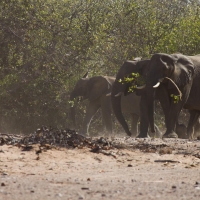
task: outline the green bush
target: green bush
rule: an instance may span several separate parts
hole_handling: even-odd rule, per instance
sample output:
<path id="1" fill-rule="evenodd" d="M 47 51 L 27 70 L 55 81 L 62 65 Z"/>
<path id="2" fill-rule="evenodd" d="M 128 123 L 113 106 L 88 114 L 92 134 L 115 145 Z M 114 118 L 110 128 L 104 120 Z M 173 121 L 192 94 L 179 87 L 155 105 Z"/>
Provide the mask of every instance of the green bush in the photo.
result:
<path id="1" fill-rule="evenodd" d="M 140 56 L 146 58 L 157 52 L 173 53 L 178 52 L 191 55 L 200 53 L 200 20 L 199 5 L 198 1 L 168 0 L 135 0 L 129 1 L 119 0 L 115 1 L 109 0 L 96 0 L 92 1 L 88 0 L 62 0 L 58 1 L 54 0 L 28 0 L 1 0 L 0 5 L 0 81 L 0 103 L 1 107 L 0 114 L 0 132 L 30 133 L 43 124 L 63 128 L 70 127 L 69 110 L 69 94 L 75 83 L 86 71 L 90 71 L 91 76 L 96 75 L 112 75 L 114 77 L 120 66 L 125 60 Z M 80 106 L 78 111 L 78 116 L 80 123 L 84 115 L 84 106 Z M 100 119 L 97 115 L 97 121 Z"/>

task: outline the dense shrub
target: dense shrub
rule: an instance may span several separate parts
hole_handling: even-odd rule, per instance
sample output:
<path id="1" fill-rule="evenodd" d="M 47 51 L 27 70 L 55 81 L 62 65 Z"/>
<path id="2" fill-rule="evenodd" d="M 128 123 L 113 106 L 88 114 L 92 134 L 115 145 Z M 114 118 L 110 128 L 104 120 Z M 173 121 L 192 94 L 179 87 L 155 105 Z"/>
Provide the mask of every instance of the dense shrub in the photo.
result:
<path id="1" fill-rule="evenodd" d="M 0 132 L 24 132 L 28 133 L 34 130 L 43 124 L 61 127 L 71 126 L 68 112 L 69 108 L 69 94 L 75 83 L 86 71 L 90 71 L 90 75 L 115 75 L 118 69 L 124 60 L 140 56 L 144 58 L 150 57 L 153 53 L 160 52 L 172 53 L 179 52 L 192 55 L 200 53 L 200 11 L 199 1 L 169 0 L 119 0 L 115 1 L 109 0 L 58 0 L 40 0 L 36 1 L 32 0 L 1 0 L 0 5 L 0 101 L 1 108 L 0 113 Z M 79 120 L 83 118 L 85 106 L 79 106 Z"/>

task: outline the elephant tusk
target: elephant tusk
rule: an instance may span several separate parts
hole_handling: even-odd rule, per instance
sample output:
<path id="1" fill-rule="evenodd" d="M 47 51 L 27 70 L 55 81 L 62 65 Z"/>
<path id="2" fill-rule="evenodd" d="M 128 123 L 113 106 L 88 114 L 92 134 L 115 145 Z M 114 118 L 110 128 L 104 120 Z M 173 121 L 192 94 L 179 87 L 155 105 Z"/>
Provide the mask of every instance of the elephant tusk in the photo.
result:
<path id="1" fill-rule="evenodd" d="M 152 87 L 155 88 L 159 87 L 160 83 L 159 81 L 157 84 Z"/>
<path id="2" fill-rule="evenodd" d="M 119 93 L 114 96 L 116 97 L 121 96 L 123 93 L 124 92 L 119 92 Z"/>
<path id="3" fill-rule="evenodd" d="M 137 88 L 135 89 L 144 89 L 146 87 L 146 83 L 145 85 L 135 87 Z"/>
<path id="4" fill-rule="evenodd" d="M 106 94 L 106 96 L 111 96 L 111 93 L 107 93 L 109 94 Z"/>

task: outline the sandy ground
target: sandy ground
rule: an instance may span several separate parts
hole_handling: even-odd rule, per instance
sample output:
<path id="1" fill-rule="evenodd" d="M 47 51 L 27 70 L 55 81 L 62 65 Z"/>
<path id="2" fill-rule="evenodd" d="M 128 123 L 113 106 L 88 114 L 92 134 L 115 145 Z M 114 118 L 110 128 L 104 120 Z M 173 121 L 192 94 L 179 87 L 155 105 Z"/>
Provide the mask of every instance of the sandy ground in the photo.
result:
<path id="1" fill-rule="evenodd" d="M 122 199 L 126 200 L 131 199 L 177 199 L 200 199 L 200 141 L 194 141 L 171 139 L 167 139 L 164 141 L 160 139 L 153 140 L 149 139 L 142 139 L 138 140 L 132 139 L 127 146 L 111 149 L 102 153 L 92 153 L 89 148 L 76 149 L 59 148 L 43 149 L 39 156 L 35 152 L 39 149 L 39 145 L 34 145 L 32 150 L 27 151 L 23 151 L 23 149 L 15 146 L 7 145 L 0 146 L 0 199 L 4 200 L 43 199 L 41 200 L 62 199 L 78 199 Z M 123 142 L 124 138 L 118 138 Z"/>

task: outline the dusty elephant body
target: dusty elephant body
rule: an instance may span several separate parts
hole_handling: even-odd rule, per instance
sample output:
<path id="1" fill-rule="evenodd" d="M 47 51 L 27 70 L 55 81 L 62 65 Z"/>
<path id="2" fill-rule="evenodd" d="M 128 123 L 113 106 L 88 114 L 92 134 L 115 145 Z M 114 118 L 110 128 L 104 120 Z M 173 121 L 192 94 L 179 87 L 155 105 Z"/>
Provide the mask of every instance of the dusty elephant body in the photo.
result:
<path id="1" fill-rule="evenodd" d="M 111 101 L 111 97 L 107 95 L 111 92 L 112 86 L 115 80 L 115 77 L 103 76 L 97 76 L 89 78 L 88 78 L 87 74 L 77 82 L 73 90 L 70 95 L 70 100 L 73 101 L 76 97 L 81 96 L 84 100 L 88 99 L 89 103 L 89 107 L 88 105 L 86 112 L 86 115 L 83 122 L 82 128 L 80 131 L 81 134 L 87 134 L 89 133 L 89 129 L 90 123 L 93 117 L 100 108 L 102 112 L 102 114 L 103 120 L 107 131 L 112 133 L 112 123 L 111 116 L 112 110 Z M 137 126 L 139 118 L 140 111 L 139 107 L 140 97 L 139 97 L 134 94 L 131 95 L 123 98 L 121 106 L 124 113 L 129 113 L 131 117 L 131 127 L 132 127 L 131 131 L 133 132 L 137 132 Z M 73 119 L 74 125 L 75 126 L 76 126 L 75 117 L 75 106 L 71 108 L 71 118 Z M 135 102 L 135 106 L 132 106 L 132 102 Z"/>
<path id="2" fill-rule="evenodd" d="M 172 138 L 178 137 L 175 130 L 176 123 L 180 112 L 182 108 L 188 109 L 190 113 L 190 117 L 187 129 L 188 138 L 192 138 L 192 133 L 193 127 L 197 120 L 197 116 L 199 115 L 200 107 L 200 87 L 199 89 L 200 81 L 200 56 L 187 56 L 180 54 L 173 54 L 171 55 L 160 53 L 152 56 L 151 60 L 150 60 L 146 76 L 146 81 L 145 94 L 141 98 L 142 104 L 147 107 L 148 118 L 148 122 L 145 121 L 143 124 L 147 127 L 149 122 L 153 129 L 154 123 L 154 97 L 156 93 L 160 93 L 162 95 L 163 105 L 166 105 L 163 109 L 166 114 L 165 117 L 166 131 L 163 137 Z M 146 137 L 147 133 L 142 131 L 138 137 Z M 179 100 L 174 99 L 174 97 L 179 98 Z"/>
<path id="3" fill-rule="evenodd" d="M 148 64 L 149 60 L 142 60 L 138 58 L 136 58 L 136 59 L 132 61 L 128 61 L 124 62 L 124 63 L 119 70 L 116 76 L 116 79 L 113 85 L 111 95 L 111 100 L 114 113 L 119 122 L 122 126 L 127 134 L 127 135 L 131 136 L 131 133 L 124 117 L 123 114 L 121 107 L 120 106 L 122 100 L 123 102 L 123 95 L 127 95 L 125 96 L 128 97 L 133 94 L 136 94 L 139 96 L 142 95 L 143 91 L 136 89 L 138 88 L 133 89 L 136 91 L 132 93 L 128 91 L 132 84 L 133 83 L 127 82 L 123 82 L 124 79 L 128 77 L 132 74 L 140 74 L 141 77 L 145 75 L 146 68 Z M 154 125 L 155 133 L 153 134 L 149 131 L 150 136 L 161 137 L 161 133 L 156 125 Z M 146 118 L 148 117 L 146 113 L 147 112 L 142 110 L 146 108 L 141 108 L 140 117 L 141 118 Z M 137 105 L 136 102 L 132 101 L 131 104 L 134 106 L 138 106 L 139 109 L 141 107 L 141 103 Z M 140 130 L 143 129 L 143 124 L 140 123 Z M 148 126 L 146 131 L 148 132 Z"/>
<path id="4" fill-rule="evenodd" d="M 127 124 L 123 116 L 123 114 L 120 108 L 121 98 L 122 100 L 121 95 L 124 94 L 129 96 L 129 92 L 128 91 L 131 86 L 132 86 L 132 82 L 123 82 L 123 85 L 121 81 L 125 79 L 124 78 L 128 77 L 133 73 L 139 73 L 139 74 L 145 82 L 150 60 L 145 60 L 137 59 L 132 61 L 127 61 L 122 65 L 117 74 L 116 79 L 114 83 L 112 88 L 111 99 L 113 109 L 116 117 L 128 135 L 131 135 Z M 140 109 L 140 133 L 138 137 L 147 137 L 147 133 L 151 136 L 161 137 L 161 133 L 156 125 L 154 124 L 151 130 L 153 131 L 149 131 L 148 101 L 146 91 L 150 88 L 138 87 L 134 89 L 136 94 L 141 96 Z M 169 103 L 166 103 L 165 94 L 165 93 L 161 86 L 156 92 L 154 98 L 160 101 L 160 104 L 164 112 L 165 118 L 167 118 L 167 114 L 170 108 L 170 107 Z M 183 124 L 179 124 L 177 118 L 176 125 L 176 133 L 177 131 L 179 137 L 182 138 L 186 138 L 187 136 L 186 131 L 187 133 L 186 126 Z M 133 105 L 135 105 L 135 102 L 132 102 Z"/>

